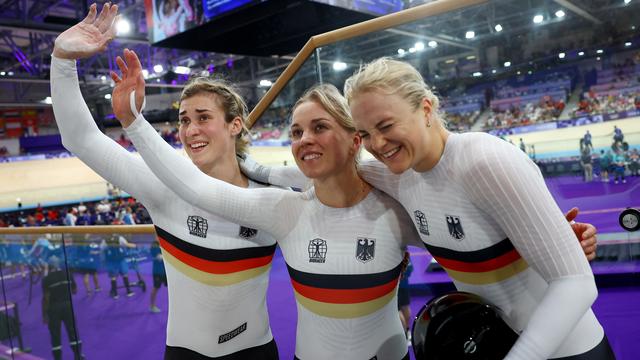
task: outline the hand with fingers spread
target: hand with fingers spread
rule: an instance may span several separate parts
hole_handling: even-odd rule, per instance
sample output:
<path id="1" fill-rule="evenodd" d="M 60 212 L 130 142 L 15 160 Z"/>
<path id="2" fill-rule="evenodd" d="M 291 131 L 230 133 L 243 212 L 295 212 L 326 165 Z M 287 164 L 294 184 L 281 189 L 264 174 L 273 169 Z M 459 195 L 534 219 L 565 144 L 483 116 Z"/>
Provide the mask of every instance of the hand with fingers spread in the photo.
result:
<path id="1" fill-rule="evenodd" d="M 90 7 L 89 13 L 84 20 L 63 32 L 56 38 L 53 53 L 55 57 L 63 59 L 77 59 L 89 57 L 105 50 L 107 45 L 116 36 L 116 30 L 115 28 L 118 6 L 105 3 L 99 15 L 97 16 L 97 6 L 94 2 Z"/>
<path id="2" fill-rule="evenodd" d="M 112 95 L 112 105 L 115 117 L 120 121 L 121 125 L 125 128 L 129 126 L 135 120 L 136 116 L 132 110 L 130 102 L 130 94 L 135 90 L 135 109 L 137 114 L 141 111 L 145 95 L 145 84 L 140 61 L 136 53 L 126 48 L 123 53 L 124 59 L 119 56 L 116 59 L 116 63 L 121 72 L 122 77 L 118 76 L 115 72 L 111 71 L 110 75 L 115 83 L 115 86 Z"/>
<path id="3" fill-rule="evenodd" d="M 577 216 L 579 212 L 578 208 L 574 207 L 565 214 L 565 218 L 569 221 L 574 232 L 580 242 L 582 248 L 588 261 L 592 261 L 596 258 L 597 240 L 596 234 L 598 230 L 591 224 L 587 223 L 575 222 L 574 220 Z"/>

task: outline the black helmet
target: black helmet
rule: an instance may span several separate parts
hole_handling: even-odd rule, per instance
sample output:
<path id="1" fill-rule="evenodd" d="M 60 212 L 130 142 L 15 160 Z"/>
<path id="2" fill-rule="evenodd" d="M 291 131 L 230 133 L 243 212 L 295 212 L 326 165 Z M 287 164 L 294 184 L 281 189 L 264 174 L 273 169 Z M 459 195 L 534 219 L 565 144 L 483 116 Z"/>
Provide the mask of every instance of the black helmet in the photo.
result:
<path id="1" fill-rule="evenodd" d="M 416 360 L 494 360 L 503 359 L 518 338 L 518 334 L 507 325 L 500 310 L 479 296 L 464 292 L 452 292 L 432 299 L 420 310 L 414 322 L 412 330 L 412 344 Z"/>

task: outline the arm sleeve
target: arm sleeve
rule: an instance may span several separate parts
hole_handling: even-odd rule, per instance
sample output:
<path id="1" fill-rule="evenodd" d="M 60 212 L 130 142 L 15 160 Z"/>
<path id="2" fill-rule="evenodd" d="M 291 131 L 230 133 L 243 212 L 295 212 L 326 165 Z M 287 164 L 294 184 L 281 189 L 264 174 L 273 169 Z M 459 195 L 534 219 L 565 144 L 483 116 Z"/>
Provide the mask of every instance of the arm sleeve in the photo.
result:
<path id="1" fill-rule="evenodd" d="M 275 166 L 270 169 L 268 180 L 268 183 L 274 185 L 282 187 L 290 187 L 305 190 L 310 187 L 313 182 L 302 173 L 297 166 Z"/>
<path id="2" fill-rule="evenodd" d="M 184 200 L 191 204 L 204 210 L 215 214 L 235 223 L 265 231 L 281 240 L 295 223 L 300 211 L 296 208 L 298 203 L 294 200 L 299 194 L 278 189 L 266 188 L 244 189 L 206 175 L 202 172 L 192 163 L 175 152 L 171 146 L 164 141 L 140 114 L 136 119 L 126 130 L 130 138 L 145 161 L 158 178 Z"/>
<path id="3" fill-rule="evenodd" d="M 453 163 L 461 168 L 453 173 L 460 173 L 464 188 L 474 204 L 490 214 L 503 230 L 526 262 L 550 284 L 539 305 L 506 359 L 549 359 L 566 337 L 590 308 L 598 293 L 590 267 L 571 228 L 549 192 L 538 168 L 526 155 L 511 145 L 497 141 L 479 141 L 475 139 Z"/>
<path id="4" fill-rule="evenodd" d="M 376 188 L 386 193 L 395 199 L 399 198 L 400 183 L 401 175 L 394 174 L 381 162 L 375 159 L 369 159 L 361 162 L 358 166 L 358 172 L 365 180 Z"/>
<path id="5" fill-rule="evenodd" d="M 51 92 L 54 115 L 61 134 L 63 145 L 103 178 L 121 188 L 137 198 L 148 206 L 152 206 L 154 200 L 166 193 L 166 189 L 159 180 L 155 178 L 142 159 L 129 152 L 99 130 L 82 96 L 79 85 L 75 60 L 58 59 L 52 56 L 51 71 Z M 139 179 L 145 179 L 144 183 Z"/>

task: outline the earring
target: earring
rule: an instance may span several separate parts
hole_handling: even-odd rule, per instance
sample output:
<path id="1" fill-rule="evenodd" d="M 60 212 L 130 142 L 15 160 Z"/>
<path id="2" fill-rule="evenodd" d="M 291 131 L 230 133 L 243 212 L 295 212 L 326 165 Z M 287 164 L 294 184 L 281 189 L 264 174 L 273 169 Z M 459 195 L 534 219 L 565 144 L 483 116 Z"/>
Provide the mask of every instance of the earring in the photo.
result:
<path id="1" fill-rule="evenodd" d="M 431 127 L 430 118 L 428 118 L 427 121 L 427 127 Z"/>

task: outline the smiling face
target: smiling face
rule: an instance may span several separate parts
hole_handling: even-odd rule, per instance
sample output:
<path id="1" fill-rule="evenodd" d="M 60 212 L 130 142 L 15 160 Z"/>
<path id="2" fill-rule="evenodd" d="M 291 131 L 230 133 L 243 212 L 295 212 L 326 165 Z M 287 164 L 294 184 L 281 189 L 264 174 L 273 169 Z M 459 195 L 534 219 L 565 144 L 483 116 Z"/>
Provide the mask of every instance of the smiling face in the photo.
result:
<path id="1" fill-rule="evenodd" d="M 216 94 L 201 93 L 181 100 L 179 114 L 179 137 L 184 146 L 186 152 L 196 166 L 205 173 L 209 173 L 223 157 L 231 153 L 235 154 L 235 142 L 236 136 L 242 129 L 239 118 L 234 119 L 230 124 L 225 121 L 225 113 L 218 103 Z"/>
<path id="2" fill-rule="evenodd" d="M 291 129 L 292 153 L 299 168 L 309 179 L 324 179 L 330 176 L 338 174 L 345 169 L 355 166 L 355 158 L 360 142 L 357 135 L 344 129 L 333 116 L 315 101 L 304 101 L 296 106 L 293 112 Z"/>
<path id="3" fill-rule="evenodd" d="M 388 95 L 376 90 L 372 90 L 356 94 L 350 104 L 352 114 L 356 127 L 366 149 L 377 159 L 382 162 L 394 173 L 399 174 L 411 168 L 419 171 L 430 165 L 429 156 L 429 144 L 433 142 L 434 132 L 427 131 L 427 124 L 430 120 L 431 105 L 428 100 L 423 101 L 423 105 L 416 109 L 408 102 L 397 94 Z"/>

